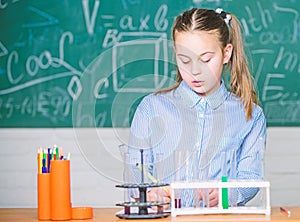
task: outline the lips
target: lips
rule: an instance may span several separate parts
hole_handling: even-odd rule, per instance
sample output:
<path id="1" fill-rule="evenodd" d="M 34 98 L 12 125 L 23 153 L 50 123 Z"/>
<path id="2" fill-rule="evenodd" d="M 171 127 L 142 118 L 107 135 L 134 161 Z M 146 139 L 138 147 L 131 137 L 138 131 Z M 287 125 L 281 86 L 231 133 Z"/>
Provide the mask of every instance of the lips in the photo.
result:
<path id="1" fill-rule="evenodd" d="M 193 82 L 192 80 L 192 84 L 196 87 L 201 87 L 204 83 L 204 81 L 198 81 L 194 80 Z"/>

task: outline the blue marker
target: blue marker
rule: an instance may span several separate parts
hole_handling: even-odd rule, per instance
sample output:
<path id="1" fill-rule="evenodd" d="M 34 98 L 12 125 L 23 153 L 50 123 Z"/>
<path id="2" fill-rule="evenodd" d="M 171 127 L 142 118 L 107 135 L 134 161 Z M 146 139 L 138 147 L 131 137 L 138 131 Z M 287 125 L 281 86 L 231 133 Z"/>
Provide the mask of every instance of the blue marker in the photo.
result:
<path id="1" fill-rule="evenodd" d="M 51 148 L 48 148 L 48 153 L 47 157 L 48 165 L 47 163 L 48 169 L 48 173 L 50 173 L 50 169 L 51 155 Z"/>
<path id="2" fill-rule="evenodd" d="M 46 160 L 44 157 L 42 160 L 42 173 L 47 173 L 48 172 L 47 169 L 46 164 Z"/>

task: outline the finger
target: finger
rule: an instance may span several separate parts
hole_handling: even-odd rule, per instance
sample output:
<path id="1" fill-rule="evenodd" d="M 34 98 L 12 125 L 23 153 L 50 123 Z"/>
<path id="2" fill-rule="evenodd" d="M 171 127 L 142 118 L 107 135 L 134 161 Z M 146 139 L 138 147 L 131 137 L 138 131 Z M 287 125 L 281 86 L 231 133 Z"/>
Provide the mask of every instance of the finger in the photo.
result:
<path id="1" fill-rule="evenodd" d="M 213 192 L 209 194 L 209 200 L 211 201 L 215 199 L 218 199 L 218 192 Z"/>
<path id="2" fill-rule="evenodd" d="M 150 201 L 161 201 L 161 202 L 165 201 L 165 197 L 168 200 L 170 200 L 170 196 L 168 196 L 166 192 L 163 190 L 159 188 L 155 188 L 151 189 L 148 193 L 147 191 L 147 199 Z"/>
<path id="3" fill-rule="evenodd" d="M 172 200 L 168 197 L 165 197 L 164 200 L 165 203 L 170 203 L 171 201 Z M 169 204 L 165 204 L 164 206 L 163 204 L 163 209 L 165 210 L 169 209 L 170 205 Z"/>
<path id="4" fill-rule="evenodd" d="M 164 203 L 170 203 L 171 199 L 167 197 L 164 197 L 161 201 Z M 162 210 L 165 210 L 169 209 L 169 204 L 163 204 L 160 206 L 164 209 Z"/>
<path id="5" fill-rule="evenodd" d="M 147 200 L 149 201 L 153 201 L 157 200 L 157 192 L 154 190 L 150 190 L 152 191 L 147 192 Z"/>
<path id="6" fill-rule="evenodd" d="M 218 191 L 215 189 L 214 189 L 210 192 L 209 197 L 209 202 L 210 204 L 208 205 L 213 206 L 219 205 L 218 204 Z"/>
<path id="7" fill-rule="evenodd" d="M 218 196 L 214 195 L 210 195 L 209 197 L 209 201 L 218 200 Z"/>
<path id="8" fill-rule="evenodd" d="M 218 199 L 218 192 L 213 192 L 209 194 L 209 200 L 210 200 Z"/>
<path id="9" fill-rule="evenodd" d="M 214 207 L 218 205 L 218 200 L 219 199 L 215 198 L 209 201 L 209 205 L 210 207 Z"/>
<path id="10" fill-rule="evenodd" d="M 198 189 L 198 192 L 199 200 L 202 200 L 203 198 L 202 189 Z"/>
<path id="11" fill-rule="evenodd" d="M 166 186 L 159 188 L 164 191 L 164 196 L 169 197 L 171 197 L 170 186 Z"/>
<path id="12" fill-rule="evenodd" d="M 155 187 L 153 188 L 152 188 L 150 192 L 156 193 L 157 195 L 162 196 L 167 196 L 167 192 L 164 190 L 168 188 L 165 188 L 164 189 L 161 187 Z"/>
<path id="13" fill-rule="evenodd" d="M 214 188 L 210 188 L 212 189 L 209 189 L 209 194 L 214 194 L 212 193 L 218 192 L 218 190 Z"/>
<path id="14" fill-rule="evenodd" d="M 168 210 L 170 206 L 169 204 L 161 204 L 163 205 L 156 206 L 152 206 L 152 209 L 155 211 L 157 211 L 159 207 L 162 207 L 163 210 Z M 168 197 L 164 197 L 162 200 L 163 203 L 170 203 L 171 201 L 172 200 Z"/>

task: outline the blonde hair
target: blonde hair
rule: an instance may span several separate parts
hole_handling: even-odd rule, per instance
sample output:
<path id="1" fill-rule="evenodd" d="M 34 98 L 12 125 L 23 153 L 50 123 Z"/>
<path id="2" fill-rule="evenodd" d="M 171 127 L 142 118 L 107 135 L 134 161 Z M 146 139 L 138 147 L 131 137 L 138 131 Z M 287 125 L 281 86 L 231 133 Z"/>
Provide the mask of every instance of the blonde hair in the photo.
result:
<path id="1" fill-rule="evenodd" d="M 232 14 L 228 13 L 224 14 L 231 15 L 231 19 L 228 25 L 221 15 L 213 10 L 205 9 L 198 9 L 194 8 L 184 12 L 175 19 L 172 30 L 172 36 L 174 41 L 176 41 L 176 34 L 181 32 L 198 31 L 214 31 L 218 38 L 223 52 L 223 50 L 229 42 L 233 45 L 233 50 L 231 58 L 228 63 L 228 69 L 230 72 L 230 91 L 238 96 L 243 101 L 246 114 L 246 119 L 249 120 L 252 116 L 253 104 L 259 104 L 254 88 L 253 81 L 248 65 L 243 43 L 240 25 L 238 19 Z M 157 93 L 167 92 L 177 88 L 182 80 L 182 77 L 177 69 L 176 83 L 171 87 L 158 91 Z"/>

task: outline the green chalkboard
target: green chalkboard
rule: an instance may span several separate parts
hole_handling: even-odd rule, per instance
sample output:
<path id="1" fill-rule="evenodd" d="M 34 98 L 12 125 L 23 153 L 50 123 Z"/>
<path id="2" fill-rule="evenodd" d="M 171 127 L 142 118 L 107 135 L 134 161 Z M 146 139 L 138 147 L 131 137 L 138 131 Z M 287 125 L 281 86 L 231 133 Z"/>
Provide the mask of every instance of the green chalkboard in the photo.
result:
<path id="1" fill-rule="evenodd" d="M 128 127 L 136 106 L 145 95 L 173 83 L 176 70 L 170 37 L 171 27 L 175 17 L 182 11 L 194 7 L 222 8 L 237 15 L 242 24 L 246 46 L 253 64 L 253 76 L 256 80 L 259 97 L 266 115 L 268 126 L 300 126 L 300 65 L 299 50 L 300 31 L 299 24 L 300 1 L 292 0 L 252 0 L 248 1 L 230 0 L 160 0 L 154 1 L 146 0 L 62 0 L 28 0 L 1 0 L 0 8 L 0 127 Z"/>

